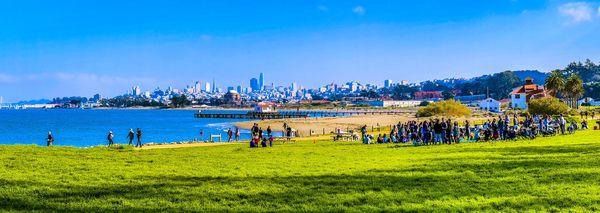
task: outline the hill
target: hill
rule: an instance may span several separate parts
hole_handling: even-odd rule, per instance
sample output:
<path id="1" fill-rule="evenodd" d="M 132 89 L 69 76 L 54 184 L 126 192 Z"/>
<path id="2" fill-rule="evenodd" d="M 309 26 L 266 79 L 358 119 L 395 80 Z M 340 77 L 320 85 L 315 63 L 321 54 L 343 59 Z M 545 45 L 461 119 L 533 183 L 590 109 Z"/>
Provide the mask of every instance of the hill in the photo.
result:
<path id="1" fill-rule="evenodd" d="M 545 79 L 546 79 L 548 74 L 537 70 L 519 70 L 517 71 L 513 71 L 515 75 L 516 75 L 523 81 L 528 77 L 534 78 L 533 79 L 535 84 L 544 85 L 545 83 Z"/>
<path id="2" fill-rule="evenodd" d="M 249 149 L 246 144 L 190 148 L 135 150 L 130 148 L 116 149 L 99 148 L 81 149 L 64 147 L 0 146 L 0 211 L 81 211 L 86 212 L 109 211 L 141 211 L 145 212 L 182 211 L 369 211 L 596 211 L 600 206 L 600 134 L 590 130 L 573 135 L 542 138 L 530 141 L 520 141 L 415 147 L 400 145 L 366 145 L 348 142 L 335 143 L 324 140 L 309 140 L 267 148 Z"/>

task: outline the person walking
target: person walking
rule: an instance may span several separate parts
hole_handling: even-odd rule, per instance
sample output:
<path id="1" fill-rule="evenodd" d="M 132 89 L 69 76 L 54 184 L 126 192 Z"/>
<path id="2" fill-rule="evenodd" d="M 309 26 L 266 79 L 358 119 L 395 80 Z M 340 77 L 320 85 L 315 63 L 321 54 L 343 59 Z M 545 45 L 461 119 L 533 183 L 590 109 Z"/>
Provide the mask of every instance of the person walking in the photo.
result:
<path id="1" fill-rule="evenodd" d="M 142 136 L 142 132 L 140 128 L 137 128 L 136 134 L 137 138 L 136 148 L 137 147 L 142 147 L 142 143 L 141 140 Z"/>
<path id="2" fill-rule="evenodd" d="M 240 131 L 238 127 L 236 127 L 235 132 L 235 140 L 236 142 L 239 141 L 240 137 Z"/>
<path id="3" fill-rule="evenodd" d="M 133 141 L 135 137 L 135 134 L 133 130 L 134 129 L 130 129 L 127 135 L 128 143 L 128 145 L 131 145 L 129 146 L 133 145 Z"/>
<path id="4" fill-rule="evenodd" d="M 228 138 L 228 142 L 231 142 L 233 136 L 233 132 L 230 127 L 227 132 Z"/>
<path id="5" fill-rule="evenodd" d="M 47 137 L 47 146 L 49 147 L 53 145 L 54 139 L 54 138 L 51 131 L 49 131 Z"/>
<path id="6" fill-rule="evenodd" d="M 114 135 L 112 131 L 109 131 L 108 136 L 107 134 L 108 145 L 109 147 L 113 145 L 114 145 L 114 140 L 113 142 L 114 136 Z"/>
<path id="7" fill-rule="evenodd" d="M 562 114 L 560 114 L 559 120 L 559 124 L 561 132 L 561 134 L 565 134 L 566 122 L 566 121 Z"/>

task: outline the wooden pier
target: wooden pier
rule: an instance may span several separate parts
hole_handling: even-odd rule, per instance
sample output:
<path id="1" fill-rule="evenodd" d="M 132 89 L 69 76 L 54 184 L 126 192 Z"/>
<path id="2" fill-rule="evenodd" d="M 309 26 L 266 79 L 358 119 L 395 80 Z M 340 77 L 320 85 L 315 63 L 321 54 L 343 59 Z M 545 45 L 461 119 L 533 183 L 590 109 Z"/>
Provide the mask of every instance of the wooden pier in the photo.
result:
<path id="1" fill-rule="evenodd" d="M 211 118 L 234 119 L 276 119 L 297 118 L 320 117 L 339 117 L 343 116 L 366 115 L 405 115 L 410 113 L 414 113 L 413 111 L 403 110 L 328 110 L 281 110 L 274 112 L 264 112 L 248 111 L 245 113 L 236 112 L 238 113 L 227 112 L 227 110 L 202 110 L 194 114 L 196 118 Z"/>

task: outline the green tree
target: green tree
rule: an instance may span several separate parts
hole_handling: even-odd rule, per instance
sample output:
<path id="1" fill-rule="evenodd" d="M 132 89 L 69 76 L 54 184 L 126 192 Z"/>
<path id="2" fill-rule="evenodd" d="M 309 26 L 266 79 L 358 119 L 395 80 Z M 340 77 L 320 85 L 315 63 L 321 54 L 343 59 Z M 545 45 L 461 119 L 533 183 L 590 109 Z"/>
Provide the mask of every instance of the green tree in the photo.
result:
<path id="1" fill-rule="evenodd" d="M 550 74 L 546 79 L 545 85 L 546 89 L 548 89 L 551 95 L 555 97 L 558 97 L 560 91 L 562 91 L 565 85 L 565 80 L 561 70 L 555 70 L 550 73 Z"/>
<path id="2" fill-rule="evenodd" d="M 583 82 L 580 77 L 576 74 L 571 74 L 571 75 L 566 81 L 564 86 L 563 91 L 564 94 L 568 104 L 573 108 L 577 107 L 577 100 L 582 97 L 584 93 Z"/>
<path id="3" fill-rule="evenodd" d="M 549 115 L 553 115 L 566 114 L 569 110 L 567 105 L 559 100 L 559 99 L 552 97 L 546 97 L 544 98 L 534 99 L 529 102 L 528 107 L 528 112 L 531 114 Z"/>

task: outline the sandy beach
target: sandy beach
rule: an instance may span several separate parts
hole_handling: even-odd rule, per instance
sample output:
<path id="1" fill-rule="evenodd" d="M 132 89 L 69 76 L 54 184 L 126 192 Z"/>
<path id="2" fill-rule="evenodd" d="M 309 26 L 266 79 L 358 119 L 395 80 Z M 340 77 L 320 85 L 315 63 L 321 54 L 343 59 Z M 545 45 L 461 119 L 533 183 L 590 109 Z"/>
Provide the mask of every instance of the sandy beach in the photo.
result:
<path id="1" fill-rule="evenodd" d="M 240 122 L 234 125 L 243 129 L 250 129 L 254 123 L 258 123 L 261 128 L 266 129 L 269 125 L 275 131 L 283 131 L 283 124 L 286 123 L 299 132 L 300 136 L 304 137 L 310 135 L 310 131 L 313 131 L 313 134 L 328 134 L 334 131 L 338 128 L 340 128 L 345 131 L 347 130 L 358 129 L 362 126 L 365 125 L 376 128 L 377 126 L 384 127 L 396 124 L 401 121 L 403 122 L 415 118 L 402 115 L 358 115 L 360 116 L 340 117 L 314 118 L 280 119 L 256 121 Z"/>

